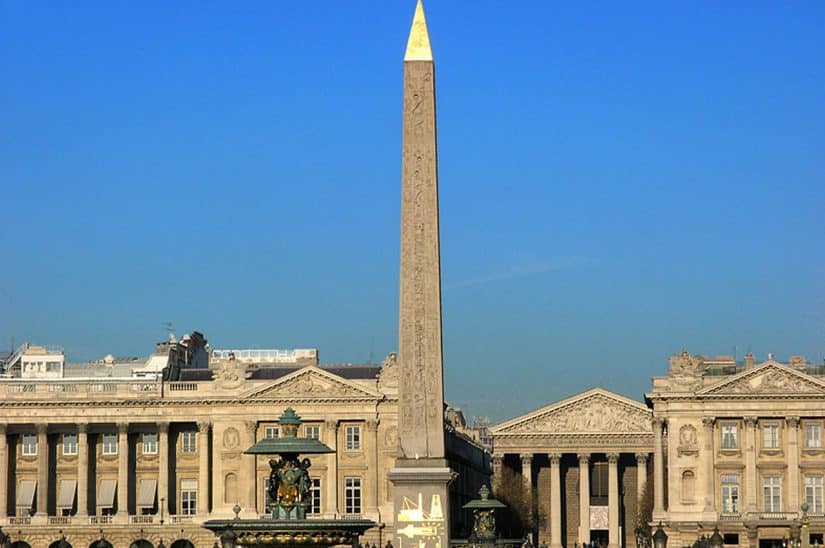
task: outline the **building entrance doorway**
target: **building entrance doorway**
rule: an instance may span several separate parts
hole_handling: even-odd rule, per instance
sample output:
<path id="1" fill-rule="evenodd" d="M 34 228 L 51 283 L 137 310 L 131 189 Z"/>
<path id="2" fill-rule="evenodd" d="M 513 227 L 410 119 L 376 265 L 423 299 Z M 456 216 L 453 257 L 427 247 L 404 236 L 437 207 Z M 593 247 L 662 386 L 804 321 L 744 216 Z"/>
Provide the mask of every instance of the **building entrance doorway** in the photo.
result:
<path id="1" fill-rule="evenodd" d="M 607 547 L 609 540 L 609 534 L 608 530 L 596 529 L 592 529 L 590 532 L 591 546 L 595 548 Z"/>

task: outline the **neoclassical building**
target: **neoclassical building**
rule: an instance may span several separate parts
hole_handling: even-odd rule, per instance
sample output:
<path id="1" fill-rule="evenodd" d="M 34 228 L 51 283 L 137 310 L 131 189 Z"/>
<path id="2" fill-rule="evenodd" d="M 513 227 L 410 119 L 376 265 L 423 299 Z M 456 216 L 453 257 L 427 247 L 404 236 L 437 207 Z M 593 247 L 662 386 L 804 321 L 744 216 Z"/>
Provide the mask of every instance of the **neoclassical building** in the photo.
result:
<path id="1" fill-rule="evenodd" d="M 525 489 L 534 491 L 538 507 L 532 510 L 548 517 L 537 531 L 539 541 L 553 548 L 597 541 L 613 548 L 635 545 L 634 530 L 640 518 L 662 523 L 673 546 L 690 546 L 702 535 L 710 536 L 717 526 L 727 545 L 755 548 L 777 548 L 799 532 L 802 502 L 807 504 L 812 543 L 822 544 L 825 529 L 823 428 L 825 424 L 825 366 L 809 364 L 799 356 L 783 364 L 771 358 L 759 365 L 749 353 L 740 364 L 728 356 L 711 359 L 686 352 L 671 357 L 667 376 L 654 378 L 644 404 L 597 388 L 492 427 L 494 473 L 506 467 L 522 475 Z M 648 481 L 652 482 L 652 515 L 642 517 L 638 511 Z"/>
<path id="2" fill-rule="evenodd" d="M 666 480 L 656 482 L 653 519 L 663 521 L 670 538 L 680 546 L 691 543 L 700 534 L 708 534 L 717 524 L 727 544 L 755 547 L 778 546 L 798 528 L 801 503 L 807 502 L 811 519 L 812 542 L 822 544 L 825 521 L 823 502 L 823 482 L 825 478 L 825 449 L 822 439 L 825 406 L 825 366 L 807 364 L 802 357 L 793 357 L 785 364 L 771 359 L 758 364 L 750 353 L 740 365 L 731 358 L 707 359 L 684 352 L 671 358 L 668 376 L 653 379 L 653 386 L 646 398 L 653 411 L 656 445 L 653 452 L 668 455 Z"/>
<path id="3" fill-rule="evenodd" d="M 538 530 L 538 541 L 554 548 L 598 541 L 612 547 L 633 546 L 637 501 L 648 479 L 648 465 L 653 447 L 652 412 L 646 405 L 600 388 L 596 388 L 496 425 L 492 429 L 494 474 L 500 474 L 505 466 L 521 474 L 528 498 L 536 501 L 533 512 L 547 517 Z"/>
<path id="4" fill-rule="evenodd" d="M 337 453 L 315 457 L 311 470 L 313 483 L 312 514 L 321 517 L 360 515 L 380 524 L 368 534 L 367 541 L 385 543 L 394 536 L 392 487 L 386 476 L 397 455 L 398 419 L 398 371 L 394 354 L 380 366 L 293 366 L 253 367 L 236 360 L 219 360 L 209 369 L 184 369 L 177 381 L 120 378 L 0 379 L 0 526 L 12 539 L 34 548 L 49 547 L 63 536 L 71 547 L 85 548 L 102 539 L 118 548 L 159 546 L 211 548 L 216 538 L 199 525 L 206 519 L 232 517 L 235 504 L 241 507 L 240 517 L 255 517 L 266 514 L 265 487 L 269 470 L 266 458 L 243 454 L 256 440 L 278 435 L 277 419 L 286 407 L 293 407 L 304 420 L 302 435 L 319 438 Z M 461 508 L 489 478 L 489 454 L 453 427 L 445 429 L 450 466 L 461 480 L 453 482 L 450 500 L 456 529 L 463 527 Z"/>

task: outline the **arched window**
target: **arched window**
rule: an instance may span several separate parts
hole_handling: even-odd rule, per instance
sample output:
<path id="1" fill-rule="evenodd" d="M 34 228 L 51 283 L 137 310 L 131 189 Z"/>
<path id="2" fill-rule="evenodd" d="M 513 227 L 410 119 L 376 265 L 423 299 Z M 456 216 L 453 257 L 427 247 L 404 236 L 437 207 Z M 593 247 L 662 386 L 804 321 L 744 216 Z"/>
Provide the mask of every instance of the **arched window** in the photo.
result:
<path id="1" fill-rule="evenodd" d="M 140 540 L 136 540 L 131 543 L 130 548 L 154 548 L 153 544 L 147 540 L 143 539 L 138 539 Z"/>
<path id="2" fill-rule="evenodd" d="M 695 496 L 695 485 L 696 481 L 695 474 L 692 470 L 686 470 L 682 472 L 681 483 L 682 502 L 694 502 Z"/>
<path id="3" fill-rule="evenodd" d="M 72 545 L 69 543 L 64 539 L 63 541 L 59 540 L 52 542 L 49 546 L 49 548 L 72 548 Z"/>
<path id="4" fill-rule="evenodd" d="M 180 539 L 175 541 L 175 542 L 171 544 L 170 548 L 195 548 L 194 544 L 188 540 L 186 539 Z"/>
<path id="5" fill-rule="evenodd" d="M 229 473 L 225 476 L 224 495 L 224 504 L 233 504 L 238 501 L 238 486 L 237 475 L 234 473 Z"/>
<path id="6" fill-rule="evenodd" d="M 93 541 L 89 546 L 89 548 L 114 548 L 112 544 L 106 540 L 104 539 L 98 539 L 100 540 Z"/>
<path id="7" fill-rule="evenodd" d="M 11 544 L 11 548 L 31 548 L 31 545 L 24 541 L 17 541 Z"/>

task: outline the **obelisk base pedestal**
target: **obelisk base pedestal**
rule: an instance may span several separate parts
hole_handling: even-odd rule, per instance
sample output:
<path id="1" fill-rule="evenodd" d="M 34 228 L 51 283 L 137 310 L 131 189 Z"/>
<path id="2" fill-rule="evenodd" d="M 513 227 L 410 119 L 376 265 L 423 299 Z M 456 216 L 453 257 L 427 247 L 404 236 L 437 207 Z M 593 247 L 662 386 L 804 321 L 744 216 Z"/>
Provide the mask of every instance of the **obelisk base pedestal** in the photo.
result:
<path id="1" fill-rule="evenodd" d="M 395 548 L 449 548 L 449 508 L 448 485 L 454 479 L 454 474 L 444 459 L 406 459 L 398 458 L 395 467 L 388 472 L 388 479 L 393 483 L 393 492 L 396 536 L 394 544 Z"/>

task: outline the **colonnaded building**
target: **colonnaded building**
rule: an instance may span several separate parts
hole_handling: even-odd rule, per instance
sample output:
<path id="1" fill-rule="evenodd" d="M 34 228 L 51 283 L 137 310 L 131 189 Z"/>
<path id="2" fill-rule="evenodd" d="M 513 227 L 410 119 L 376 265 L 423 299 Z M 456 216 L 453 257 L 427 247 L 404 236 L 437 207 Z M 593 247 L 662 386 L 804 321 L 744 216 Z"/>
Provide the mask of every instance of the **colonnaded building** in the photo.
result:
<path id="1" fill-rule="evenodd" d="M 798 536 L 801 503 L 807 503 L 812 543 L 822 544 L 825 525 L 823 486 L 825 479 L 825 448 L 822 437 L 825 414 L 825 365 L 811 365 L 798 356 L 783 364 L 771 358 L 760 364 L 749 353 L 741 364 L 728 357 L 709 359 L 684 352 L 671 358 L 667 376 L 654 378 L 644 403 L 596 388 L 492 427 L 494 473 L 500 478 L 506 471 L 519 474 L 533 504 L 530 511 L 538 516 L 538 541 L 555 548 L 593 542 L 616 548 L 636 545 L 635 530 L 640 521 L 662 523 L 672 546 L 691 546 L 701 535 L 710 536 L 717 526 L 726 544 L 752 548 L 785 547 L 787 539 Z M 651 512 L 645 516 L 645 496 L 650 496 Z"/>
<path id="2" fill-rule="evenodd" d="M 72 547 L 146 548 L 160 546 L 211 548 L 216 537 L 199 525 L 208 519 L 233 517 L 236 503 L 242 517 L 258 517 L 267 513 L 266 484 L 270 469 L 266 458 L 243 453 L 257 440 L 278 436 L 277 420 L 285 408 L 292 406 L 303 419 L 302 436 L 319 438 L 337 453 L 314 457 L 311 469 L 313 517 L 361 516 L 380 524 L 367 535 L 365 542 L 385 544 L 394 535 L 393 488 L 386 476 L 397 458 L 399 368 L 393 353 L 380 365 L 320 365 L 315 350 L 281 351 L 251 350 L 211 351 L 211 360 L 195 363 L 206 341 L 198 334 L 178 342 L 162 343 L 148 359 L 107 358 L 94 364 L 64 365 L 61 351 L 25 344 L 8 365 L 8 376 L 0 380 L 0 527 L 19 547 L 57 547 L 61 537 Z M 450 468 L 457 474 L 449 495 L 455 535 L 468 526 L 460 509 L 489 478 L 490 455 L 465 433 L 460 413 L 448 413 L 445 440 Z M 174 378 L 164 379 L 160 372 L 179 372 Z"/>

